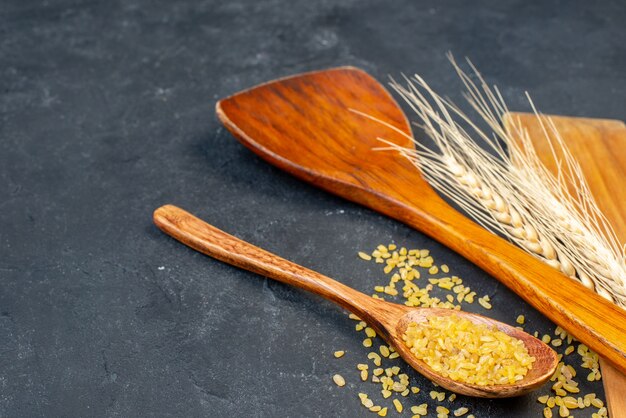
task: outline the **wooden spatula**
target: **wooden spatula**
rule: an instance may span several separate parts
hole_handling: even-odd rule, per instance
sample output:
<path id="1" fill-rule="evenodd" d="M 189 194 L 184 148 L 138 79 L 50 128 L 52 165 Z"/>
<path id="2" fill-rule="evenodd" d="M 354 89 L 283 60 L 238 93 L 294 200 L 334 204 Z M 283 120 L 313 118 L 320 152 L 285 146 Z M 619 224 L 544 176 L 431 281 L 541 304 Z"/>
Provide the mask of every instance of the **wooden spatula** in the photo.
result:
<path id="1" fill-rule="evenodd" d="M 626 127 L 623 122 L 615 120 L 564 117 L 550 116 L 562 138 L 581 166 L 590 189 L 600 208 L 607 217 L 622 243 L 626 243 Z M 626 417 L 626 376 L 601 359 L 601 370 L 609 411 L 612 418 Z M 556 174 L 557 165 L 539 120 L 534 114 L 515 113 L 508 115 L 504 118 L 505 127 L 511 132 L 510 126 L 514 117 L 527 130 L 534 147 L 543 162 L 552 172 Z"/>
<path id="2" fill-rule="evenodd" d="M 402 111 L 390 95 L 375 79 L 355 68 L 339 68 L 295 76 L 264 84 L 220 101 L 217 105 L 217 116 L 235 136 L 261 157 L 298 177 L 334 193 L 367 206 L 416 228 L 461 254 L 495 277 L 535 307 L 626 373 L 626 312 L 509 243 L 484 229 L 457 212 L 439 197 L 410 162 L 396 153 L 376 151 L 379 136 L 405 147 L 412 146 L 410 127 Z M 383 121 L 396 128 L 392 129 L 349 110 L 354 109 Z"/>

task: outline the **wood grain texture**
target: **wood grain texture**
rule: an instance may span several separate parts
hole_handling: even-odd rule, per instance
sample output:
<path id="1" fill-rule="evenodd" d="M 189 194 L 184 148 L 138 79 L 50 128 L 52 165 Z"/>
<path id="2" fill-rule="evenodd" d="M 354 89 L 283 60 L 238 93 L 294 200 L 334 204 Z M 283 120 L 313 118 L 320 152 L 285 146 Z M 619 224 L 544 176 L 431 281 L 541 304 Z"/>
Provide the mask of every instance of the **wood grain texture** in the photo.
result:
<path id="1" fill-rule="evenodd" d="M 622 121 L 612 120 L 551 116 L 561 137 L 580 163 L 589 187 L 599 206 L 614 228 L 621 243 L 626 243 L 626 127 Z M 608 362 L 601 360 L 602 378 L 611 418 L 626 418 L 626 374 L 620 372 Z M 554 174 L 557 170 L 557 162 L 553 155 L 549 144 L 544 134 L 539 119 L 533 114 L 513 113 L 505 116 L 504 121 L 505 127 L 510 126 L 513 117 L 527 130 L 534 147 L 543 162 Z"/>
<path id="2" fill-rule="evenodd" d="M 446 389 L 465 395 L 492 398 L 516 396 L 529 392 L 545 383 L 553 374 L 558 363 L 557 355 L 551 348 L 536 338 L 514 327 L 480 315 L 447 309 L 435 308 L 414 308 L 388 302 L 368 296 L 325 276 L 289 261 L 230 235 L 210 225 L 181 209 L 171 205 L 166 205 L 154 211 L 154 222 L 161 230 L 194 249 L 224 262 L 287 284 L 295 286 L 319 295 L 351 311 L 367 322 L 381 336 L 416 370 Z M 411 322 L 423 323 L 431 316 L 448 316 L 457 315 L 475 323 L 495 326 L 503 332 L 523 341 L 530 355 L 536 358 L 532 368 L 522 381 L 509 385 L 480 386 L 458 382 L 437 374 L 423 362 L 415 358 L 403 342 L 402 336 Z"/>
<path id="3" fill-rule="evenodd" d="M 218 102 L 216 109 L 219 119 L 241 142 L 267 161 L 306 181 L 345 198 L 360 203 L 420 230 L 462 255 L 495 277 L 556 323 L 568 330 L 578 339 L 612 362 L 621 372 L 626 372 L 626 312 L 509 243 L 484 229 L 456 211 L 440 198 L 411 163 L 396 153 L 373 150 L 382 144 L 376 138 L 381 137 L 403 146 L 411 146 L 411 130 L 404 114 L 390 95 L 379 83 L 363 71 L 348 67 L 304 74 L 265 84 L 242 92 Z M 351 108 L 387 122 L 393 129 L 354 113 Z M 615 318 L 611 323 L 605 318 Z"/>

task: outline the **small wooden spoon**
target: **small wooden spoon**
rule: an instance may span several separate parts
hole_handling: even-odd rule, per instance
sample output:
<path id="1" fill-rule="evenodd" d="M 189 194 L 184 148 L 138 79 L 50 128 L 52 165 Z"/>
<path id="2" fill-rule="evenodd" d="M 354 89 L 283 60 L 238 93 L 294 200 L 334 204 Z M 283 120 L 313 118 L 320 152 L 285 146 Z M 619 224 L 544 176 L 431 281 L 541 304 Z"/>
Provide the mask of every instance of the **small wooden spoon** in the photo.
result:
<path id="1" fill-rule="evenodd" d="M 492 398 L 510 397 L 524 394 L 543 384 L 552 376 L 558 363 L 557 355 L 552 349 L 536 338 L 516 328 L 492 319 L 478 315 L 455 310 L 434 308 L 413 308 L 388 302 L 368 296 L 318 273 L 293 263 L 230 235 L 206 223 L 183 210 L 170 204 L 157 209 L 154 213 L 154 222 L 161 230 L 194 249 L 224 262 L 303 289 L 319 295 L 353 312 L 365 321 L 397 351 L 414 369 L 446 389 L 465 395 Z M 495 326 L 501 331 L 522 341 L 530 354 L 536 358 L 532 368 L 522 381 L 515 384 L 503 385 L 482 386 L 458 382 L 434 372 L 429 366 L 415 357 L 401 339 L 410 322 L 422 323 L 431 315 L 442 316 L 457 315 L 476 323 Z"/>
<path id="2" fill-rule="evenodd" d="M 227 128 L 246 146 L 267 161 L 314 185 L 383 213 L 423 232 L 462 255 L 499 280 L 545 315 L 613 364 L 621 372 L 626 373 L 626 310 L 622 309 L 501 238 L 487 231 L 452 208 L 432 189 L 416 167 L 398 153 L 374 150 L 382 145 L 378 137 L 404 147 L 413 147 L 411 129 L 402 110 L 387 91 L 373 78 L 361 70 L 346 67 L 298 75 L 264 84 L 217 102 L 217 115 Z M 354 113 L 351 109 L 370 115 L 379 121 Z M 394 126 L 395 130 L 379 122 Z"/>

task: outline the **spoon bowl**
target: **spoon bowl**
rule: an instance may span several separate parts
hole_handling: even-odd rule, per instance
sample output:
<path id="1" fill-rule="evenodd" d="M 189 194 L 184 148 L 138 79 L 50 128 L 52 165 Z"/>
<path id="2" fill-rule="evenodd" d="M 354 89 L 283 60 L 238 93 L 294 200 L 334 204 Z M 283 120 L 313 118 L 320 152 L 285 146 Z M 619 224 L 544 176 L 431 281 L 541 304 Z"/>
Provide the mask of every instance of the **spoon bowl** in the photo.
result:
<path id="1" fill-rule="evenodd" d="M 279 257 L 232 236 L 206 223 L 183 210 L 170 204 L 157 209 L 154 213 L 154 222 L 161 230 L 187 245 L 205 254 L 225 262 L 279 281 L 296 286 L 324 297 L 353 312 L 366 322 L 383 338 L 416 370 L 434 382 L 447 389 L 463 395 L 491 398 L 511 397 L 524 394 L 545 383 L 555 371 L 558 361 L 556 353 L 540 340 L 520 330 L 495 320 L 475 314 L 454 310 L 434 308 L 413 308 L 373 298 L 320 274 Z M 515 384 L 482 386 L 455 381 L 434 371 L 424 362 L 416 358 L 404 343 L 403 336 L 410 322 L 423 323 L 431 316 L 445 316 L 454 314 L 467 319 L 474 323 L 495 326 L 501 331 L 522 341 L 530 355 L 537 358 L 525 378 Z"/>
<path id="2" fill-rule="evenodd" d="M 395 349 L 405 360 L 412 367 L 431 380 L 452 391 L 473 396 L 488 398 L 518 396 L 530 392 L 545 383 L 553 374 L 558 363 L 557 355 L 551 348 L 536 338 L 521 330 L 507 324 L 476 314 L 441 308 L 408 308 L 406 313 L 397 320 L 395 331 L 395 338 L 398 342 L 394 343 Z M 491 327 L 494 326 L 500 331 L 523 342 L 529 354 L 536 359 L 524 379 L 513 385 L 478 385 L 460 382 L 447 378 L 445 382 L 440 383 L 443 378 L 435 372 L 424 362 L 416 358 L 410 350 L 404 343 L 402 337 L 405 333 L 409 324 L 414 322 L 419 324 L 427 321 L 429 316 L 449 316 L 457 315 L 477 324 L 483 324 Z"/>

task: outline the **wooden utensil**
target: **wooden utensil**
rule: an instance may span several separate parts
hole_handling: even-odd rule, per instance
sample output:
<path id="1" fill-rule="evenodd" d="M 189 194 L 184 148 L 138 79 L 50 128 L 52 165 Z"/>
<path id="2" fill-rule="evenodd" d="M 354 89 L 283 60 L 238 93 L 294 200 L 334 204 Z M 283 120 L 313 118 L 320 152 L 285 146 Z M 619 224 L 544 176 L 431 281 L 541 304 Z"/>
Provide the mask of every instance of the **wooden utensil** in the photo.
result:
<path id="1" fill-rule="evenodd" d="M 622 121 L 612 120 L 550 116 L 563 140 L 580 164 L 592 194 L 600 208 L 614 228 L 619 241 L 626 244 L 626 127 Z M 544 165 L 556 174 L 557 166 L 548 141 L 541 127 L 540 120 L 533 114 L 514 113 L 504 116 L 504 127 L 512 133 L 511 125 L 513 117 L 528 131 L 530 139 Z M 609 363 L 601 359 L 601 372 L 609 411 L 611 418 L 626 417 L 626 375 L 618 371 Z"/>
<path id="2" fill-rule="evenodd" d="M 410 127 L 403 112 L 391 96 L 377 81 L 361 70 L 348 67 L 304 74 L 264 84 L 219 101 L 216 106 L 217 116 L 240 141 L 264 159 L 300 178 L 338 195 L 367 206 L 420 230 L 467 258 L 499 280 L 547 316 L 615 365 L 621 372 L 626 372 L 626 312 L 492 233 L 457 212 L 439 197 L 410 162 L 396 153 L 373 150 L 382 144 L 376 140 L 379 136 L 404 147 L 412 146 Z M 349 109 L 354 109 L 392 125 L 395 130 L 369 118 L 361 116 Z"/>
<path id="3" fill-rule="evenodd" d="M 204 222 L 185 211 L 172 205 L 167 205 L 157 209 L 154 213 L 154 222 L 161 230 L 198 251 L 227 263 L 309 291 L 332 301 L 356 314 L 365 321 L 381 336 L 416 370 L 446 389 L 465 395 L 492 398 L 510 397 L 524 394 L 545 383 L 553 374 L 558 363 L 557 355 L 551 348 L 536 338 L 514 327 L 486 317 L 461 311 L 437 308 L 413 308 L 373 298 L 320 274 L 293 263 L 230 235 Z M 429 366 L 415 357 L 401 339 L 410 322 L 423 323 L 432 315 L 439 316 L 457 315 L 475 323 L 495 326 L 501 331 L 524 342 L 530 355 L 537 359 L 523 380 L 514 384 L 483 386 L 458 382 L 434 372 Z"/>

